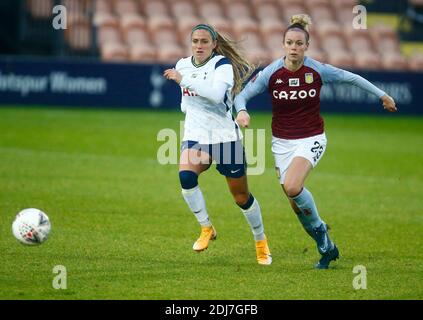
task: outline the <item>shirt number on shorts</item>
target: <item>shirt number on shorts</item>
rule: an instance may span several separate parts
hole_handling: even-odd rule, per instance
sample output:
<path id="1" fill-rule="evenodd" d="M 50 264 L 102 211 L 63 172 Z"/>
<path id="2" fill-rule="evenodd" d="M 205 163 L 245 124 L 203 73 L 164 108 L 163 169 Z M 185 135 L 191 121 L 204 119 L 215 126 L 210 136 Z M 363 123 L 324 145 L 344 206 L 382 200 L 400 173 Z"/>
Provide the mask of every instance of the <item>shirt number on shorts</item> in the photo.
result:
<path id="1" fill-rule="evenodd" d="M 324 147 L 317 141 L 314 142 L 314 147 L 311 148 L 311 152 L 314 153 L 313 160 L 315 164 L 322 154 L 324 150 Z"/>

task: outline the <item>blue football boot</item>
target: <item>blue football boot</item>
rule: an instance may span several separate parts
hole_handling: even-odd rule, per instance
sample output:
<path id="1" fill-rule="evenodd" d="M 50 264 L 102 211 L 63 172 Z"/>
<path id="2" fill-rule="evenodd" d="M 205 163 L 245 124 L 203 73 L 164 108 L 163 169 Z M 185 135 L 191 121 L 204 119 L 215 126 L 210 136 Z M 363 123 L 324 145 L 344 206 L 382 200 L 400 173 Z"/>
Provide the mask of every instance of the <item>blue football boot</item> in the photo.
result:
<path id="1" fill-rule="evenodd" d="M 319 261 L 315 266 L 316 269 L 328 269 L 329 265 L 331 261 L 334 261 L 339 258 L 339 251 L 335 244 L 334 244 L 332 249 L 327 252 L 328 253 L 322 254 L 322 255 L 321 259 Z"/>
<path id="2" fill-rule="evenodd" d="M 322 223 L 320 226 L 314 229 L 317 245 L 318 250 L 322 257 L 319 261 L 315 266 L 315 268 L 320 269 L 328 269 L 330 262 L 335 260 L 339 258 L 339 251 L 335 244 L 330 240 L 328 233 L 326 224 Z"/>

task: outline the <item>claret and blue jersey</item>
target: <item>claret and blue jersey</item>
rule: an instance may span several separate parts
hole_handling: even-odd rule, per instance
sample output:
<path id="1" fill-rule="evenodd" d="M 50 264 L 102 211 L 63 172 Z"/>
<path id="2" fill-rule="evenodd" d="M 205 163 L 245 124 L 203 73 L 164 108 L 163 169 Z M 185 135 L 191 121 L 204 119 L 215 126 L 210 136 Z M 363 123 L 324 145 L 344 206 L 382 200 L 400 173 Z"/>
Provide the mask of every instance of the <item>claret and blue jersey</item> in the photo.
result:
<path id="1" fill-rule="evenodd" d="M 382 98 L 385 93 L 365 79 L 358 75 L 315 60 L 309 57 L 305 57 L 303 66 L 294 73 L 285 67 L 284 59 L 279 59 L 273 62 L 251 80 L 240 94 L 235 98 L 235 106 L 238 111 L 246 108 L 248 100 L 267 89 L 271 97 L 272 105 L 272 132 L 274 137 L 286 139 L 295 139 L 304 138 L 320 134 L 324 132 L 324 123 L 320 113 L 320 91 L 323 84 L 333 82 L 346 82 L 361 88 Z"/>

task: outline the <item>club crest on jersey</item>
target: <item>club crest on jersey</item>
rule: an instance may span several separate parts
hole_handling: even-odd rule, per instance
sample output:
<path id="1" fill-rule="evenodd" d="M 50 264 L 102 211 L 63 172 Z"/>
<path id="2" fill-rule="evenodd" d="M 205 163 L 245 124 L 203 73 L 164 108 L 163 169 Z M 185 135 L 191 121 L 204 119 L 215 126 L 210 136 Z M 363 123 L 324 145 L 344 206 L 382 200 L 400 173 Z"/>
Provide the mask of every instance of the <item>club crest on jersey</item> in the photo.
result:
<path id="1" fill-rule="evenodd" d="M 289 86 L 294 87 L 296 87 L 300 85 L 299 78 L 292 78 L 290 79 L 289 80 Z"/>
<path id="2" fill-rule="evenodd" d="M 192 78 L 196 78 L 197 77 L 197 73 L 196 75 L 195 73 L 191 75 Z"/>
<path id="3" fill-rule="evenodd" d="M 311 73 L 305 73 L 305 83 L 309 84 L 313 83 L 313 74 Z"/>

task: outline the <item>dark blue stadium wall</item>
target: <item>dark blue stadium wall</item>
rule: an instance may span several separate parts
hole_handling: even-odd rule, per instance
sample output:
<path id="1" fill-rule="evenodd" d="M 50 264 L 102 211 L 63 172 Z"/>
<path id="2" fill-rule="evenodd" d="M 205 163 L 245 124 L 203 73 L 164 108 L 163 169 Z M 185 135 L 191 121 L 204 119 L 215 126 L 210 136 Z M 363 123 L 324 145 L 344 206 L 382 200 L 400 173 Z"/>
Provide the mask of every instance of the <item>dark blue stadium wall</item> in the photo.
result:
<path id="1" fill-rule="evenodd" d="M 12 58 L 0 58 L 0 105 L 47 105 L 144 108 L 157 109 L 174 109 L 179 108 L 180 98 L 180 90 L 174 82 L 166 81 L 162 76 L 162 72 L 168 66 L 159 65 L 119 64 L 82 61 L 78 62 L 72 61 L 28 60 Z M 423 114 L 423 73 L 391 72 L 357 72 L 390 94 L 396 99 L 401 114 Z M 353 86 L 345 84 L 325 85 L 321 93 L 322 103 L 321 108 L 323 112 L 358 113 L 383 113 L 377 98 Z M 270 100 L 266 92 L 251 100 L 248 107 L 252 110 L 271 110 Z"/>

